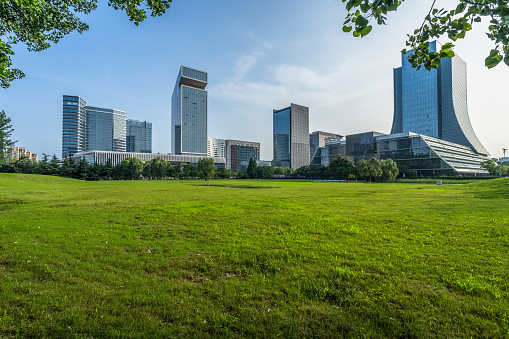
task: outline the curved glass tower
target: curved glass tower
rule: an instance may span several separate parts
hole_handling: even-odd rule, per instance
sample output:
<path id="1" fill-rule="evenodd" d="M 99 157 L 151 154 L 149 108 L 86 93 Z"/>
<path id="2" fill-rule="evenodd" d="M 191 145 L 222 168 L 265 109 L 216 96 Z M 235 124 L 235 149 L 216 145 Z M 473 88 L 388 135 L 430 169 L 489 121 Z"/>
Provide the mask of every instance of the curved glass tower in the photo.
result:
<path id="1" fill-rule="evenodd" d="M 406 55 L 402 55 L 402 67 L 394 69 L 394 117 L 391 134 L 412 132 L 470 147 L 478 154 L 488 155 L 487 151 L 480 142 L 474 132 L 469 119 L 467 103 L 467 84 L 466 63 L 458 56 L 442 59 L 438 69 L 427 70 L 423 69 L 417 70 L 410 65 Z M 440 45 L 436 40 L 430 43 L 430 51 L 435 52 L 440 50 Z"/>

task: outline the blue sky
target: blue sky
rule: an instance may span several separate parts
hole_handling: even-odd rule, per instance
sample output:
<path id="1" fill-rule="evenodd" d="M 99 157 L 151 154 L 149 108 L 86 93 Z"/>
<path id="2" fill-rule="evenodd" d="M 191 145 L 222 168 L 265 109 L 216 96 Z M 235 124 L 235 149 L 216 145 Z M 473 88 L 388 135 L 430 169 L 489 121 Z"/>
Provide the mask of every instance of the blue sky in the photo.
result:
<path id="1" fill-rule="evenodd" d="M 101 1 L 100 8 L 84 19 L 90 26 L 90 30 L 82 34 L 73 33 L 49 49 L 39 53 L 30 53 L 21 45 L 15 48 L 14 64 L 26 73 L 26 78 L 14 82 L 8 90 L 0 89 L 0 106 L 12 120 L 16 144 L 39 154 L 61 154 L 62 94 L 81 95 L 89 105 L 124 110 L 130 119 L 145 120 L 153 122 L 153 152 L 169 153 L 171 149 L 170 138 L 171 95 L 180 64 L 206 71 L 209 75 L 208 135 L 212 137 L 237 139 L 261 142 L 261 159 L 272 160 L 272 111 L 294 103 L 310 107 L 310 131 L 322 130 L 346 135 L 368 131 L 390 132 L 393 114 L 393 90 L 392 69 L 401 65 L 400 51 L 404 46 L 406 35 L 420 25 L 432 1 L 407 1 L 398 12 L 391 14 L 387 26 L 376 26 L 369 36 L 360 40 L 342 32 L 341 25 L 346 14 L 344 4 L 338 0 L 323 0 L 319 2 L 281 0 L 269 2 L 224 0 L 215 2 L 203 0 L 175 0 L 168 12 L 161 17 L 149 18 L 137 27 L 123 13 L 108 7 Z M 485 36 L 485 24 L 480 23 L 467 39 L 457 44 L 456 52 L 467 62 L 469 111 L 474 131 L 493 157 L 502 157 L 502 148 L 508 148 L 509 107 L 504 100 L 508 92 L 509 68 L 503 65 L 491 70 L 484 68 L 484 60 L 492 46 Z M 454 0 L 437 1 L 437 7 L 450 7 Z"/>

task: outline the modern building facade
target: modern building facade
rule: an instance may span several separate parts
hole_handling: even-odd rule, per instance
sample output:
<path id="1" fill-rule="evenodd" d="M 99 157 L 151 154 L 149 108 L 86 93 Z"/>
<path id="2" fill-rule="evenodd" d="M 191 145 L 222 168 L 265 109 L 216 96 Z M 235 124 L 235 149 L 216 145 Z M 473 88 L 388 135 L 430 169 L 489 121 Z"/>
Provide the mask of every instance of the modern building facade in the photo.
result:
<path id="1" fill-rule="evenodd" d="M 373 157 L 377 157 L 377 152 L 375 140 L 376 137 L 386 135 L 386 134 L 378 132 L 370 131 L 372 132 L 367 132 L 349 135 L 346 136 L 346 155 L 352 159 L 356 163 L 361 160 L 367 160 Z"/>
<path id="2" fill-rule="evenodd" d="M 399 168 L 406 168 L 414 170 L 417 176 L 448 176 L 465 175 L 470 176 L 485 175 L 489 174 L 481 167 L 481 163 L 489 159 L 487 156 L 478 153 L 474 151 L 469 147 L 415 133 L 407 132 L 396 134 L 378 136 L 375 141 L 378 158 L 383 159 L 389 158 L 395 161 Z"/>
<path id="3" fill-rule="evenodd" d="M 219 157 L 226 158 L 226 140 L 224 139 L 219 139 L 208 137 L 207 138 L 207 156 L 212 157 Z"/>
<path id="4" fill-rule="evenodd" d="M 317 131 L 310 133 L 309 137 L 310 151 L 310 160 L 313 158 L 314 154 L 320 147 L 323 147 L 327 144 L 325 143 L 341 141 L 343 138 L 343 136 L 337 134 L 320 131 Z"/>
<path id="5" fill-rule="evenodd" d="M 90 106 L 87 106 L 86 102 L 82 97 L 63 95 L 63 102 L 62 146 L 62 157 L 91 150 L 106 151 L 125 152 L 126 148 L 126 112 L 117 110 Z"/>
<path id="6" fill-rule="evenodd" d="M 237 140 L 232 140 L 228 139 L 230 140 L 226 140 L 226 154 L 227 168 L 232 170 L 234 172 L 238 172 L 243 170 L 248 166 L 244 166 L 245 162 L 249 163 L 249 160 L 252 158 L 258 161 L 260 160 L 260 143 L 256 142 L 243 141 Z"/>
<path id="7" fill-rule="evenodd" d="M 136 158 L 143 162 L 149 161 L 155 158 L 161 158 L 173 165 L 183 165 L 187 164 L 196 165 L 200 159 L 207 158 L 211 158 L 204 156 L 176 155 L 171 154 L 149 153 L 119 152 L 107 151 L 90 151 L 74 154 L 73 158 L 78 161 L 81 159 L 86 159 L 88 163 L 93 164 L 93 163 L 106 164 L 110 160 L 113 166 L 114 166 L 121 162 L 127 158 Z M 226 158 L 213 158 L 215 166 L 224 168 L 226 165 Z"/>
<path id="8" fill-rule="evenodd" d="M 176 82 L 172 98 L 172 153 L 178 155 L 182 154 L 202 156 L 207 156 L 207 91 L 205 90 L 208 80 L 208 73 L 183 66 L 181 66 Z"/>
<path id="9" fill-rule="evenodd" d="M 114 109 L 86 106 L 87 116 L 86 150 L 90 150 L 105 151 L 124 152 L 126 151 L 126 112 L 121 111 Z"/>
<path id="10" fill-rule="evenodd" d="M 318 148 L 314 153 L 310 161 L 310 165 L 321 165 L 328 166 L 331 161 L 341 156 L 346 156 L 346 140 L 336 140 L 327 142 L 324 146 Z"/>
<path id="11" fill-rule="evenodd" d="M 126 152 L 145 153 L 152 153 L 152 123 L 145 121 L 140 121 L 129 119 L 126 122 Z"/>
<path id="12" fill-rule="evenodd" d="M 309 135 L 309 108 L 304 106 L 297 105 L 292 103 L 289 107 L 279 110 L 273 110 L 273 137 L 274 165 L 278 167 L 287 167 L 295 169 L 308 165 L 310 156 Z"/>
<path id="13" fill-rule="evenodd" d="M 86 101 L 78 96 L 73 96 L 63 95 L 63 111 L 62 134 L 62 157 L 80 152 L 83 152 L 87 150 L 86 145 L 87 137 L 87 118 Z"/>
<path id="14" fill-rule="evenodd" d="M 394 116 L 391 134 L 412 132 L 451 142 L 469 147 L 477 153 L 487 155 L 487 151 L 480 142 L 474 132 L 469 119 L 467 103 L 467 82 L 466 63 L 457 55 L 452 58 L 442 58 L 438 69 L 433 69 L 429 71 L 424 68 L 417 70 L 411 66 L 407 59 L 407 55 L 402 55 L 402 67 L 394 69 Z M 438 52 L 442 46 L 436 41 L 432 41 L 429 47 L 431 52 Z"/>

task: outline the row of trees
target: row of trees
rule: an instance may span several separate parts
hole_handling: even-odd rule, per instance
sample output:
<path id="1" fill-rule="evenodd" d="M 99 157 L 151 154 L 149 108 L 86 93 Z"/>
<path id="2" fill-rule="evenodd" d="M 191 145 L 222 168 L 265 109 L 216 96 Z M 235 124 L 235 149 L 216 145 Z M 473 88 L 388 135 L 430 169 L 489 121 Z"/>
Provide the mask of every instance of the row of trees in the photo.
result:
<path id="1" fill-rule="evenodd" d="M 13 163 L 0 162 L 0 172 L 9 173 L 17 173 L 51 175 L 86 180 L 127 180 L 150 179 L 160 179 L 169 177 L 183 179 L 196 178 L 200 177 L 205 179 L 209 179 L 213 177 L 220 178 L 230 178 L 232 175 L 232 171 L 224 168 L 216 168 L 212 159 L 203 159 L 199 161 L 198 166 L 189 165 L 179 166 L 173 166 L 161 158 L 156 158 L 150 161 L 144 163 L 135 158 L 127 158 L 115 166 L 109 161 L 105 164 L 89 164 L 86 158 L 76 162 L 72 157 L 67 157 L 61 161 L 54 155 L 51 159 L 45 154 L 43 154 L 43 159 L 37 163 L 33 163 L 30 159 L 23 157 Z"/>
<path id="2" fill-rule="evenodd" d="M 399 173 L 396 163 L 389 159 L 380 161 L 375 158 L 360 161 L 355 165 L 351 159 L 342 156 L 332 161 L 329 166 L 315 165 L 305 166 L 296 170 L 278 167 L 258 166 L 255 160 L 251 160 L 246 170 L 237 173 L 225 168 L 217 168 L 214 164 L 212 159 L 201 159 L 196 166 L 190 164 L 173 166 L 161 158 L 156 158 L 144 163 L 136 158 L 127 158 L 115 166 L 109 161 L 105 164 L 89 164 L 86 159 L 75 161 L 72 157 L 67 157 L 61 161 L 54 155 L 51 159 L 43 153 L 43 159 L 37 163 L 33 163 L 30 159 L 23 157 L 14 163 L 0 162 L 0 172 L 51 175 L 86 180 L 127 180 L 176 178 L 181 179 L 187 179 L 202 178 L 206 180 L 213 178 L 226 179 L 230 178 L 247 179 L 268 179 L 278 175 L 289 178 L 326 179 L 362 179 L 370 181 L 393 182 Z"/>
<path id="3" fill-rule="evenodd" d="M 295 178 L 318 179 L 342 179 L 346 180 L 355 179 L 384 182 L 394 182 L 399 173 L 399 170 L 395 162 L 391 159 L 379 160 L 374 157 L 368 160 L 361 160 L 355 164 L 350 158 L 344 157 L 340 157 L 331 161 L 329 166 L 317 165 L 304 166 L 296 170 L 287 169 L 276 167 L 261 166 L 259 167 L 254 159 L 250 160 L 249 165 L 246 170 L 238 173 L 237 178 L 242 179 L 256 179 L 260 178 L 265 179 L 271 178 L 274 175 L 283 175 L 286 177 Z"/>
<path id="4" fill-rule="evenodd" d="M 498 177 L 507 176 L 509 173 L 509 166 L 503 164 L 499 164 L 493 160 L 489 159 L 481 164 L 481 167 L 487 171 L 492 176 Z"/>

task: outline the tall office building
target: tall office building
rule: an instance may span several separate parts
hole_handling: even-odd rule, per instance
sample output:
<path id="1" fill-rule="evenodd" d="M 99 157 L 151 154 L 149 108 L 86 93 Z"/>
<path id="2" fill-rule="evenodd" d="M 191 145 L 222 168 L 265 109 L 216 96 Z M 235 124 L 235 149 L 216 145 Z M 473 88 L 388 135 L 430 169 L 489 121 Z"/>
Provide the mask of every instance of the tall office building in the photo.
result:
<path id="1" fill-rule="evenodd" d="M 205 156 L 207 155 L 207 92 L 205 89 L 208 79 L 208 73 L 183 66 L 181 66 L 176 82 L 172 98 L 172 153 L 178 155 L 183 154 Z"/>
<path id="2" fill-rule="evenodd" d="M 423 69 L 417 70 L 411 66 L 407 59 L 407 55 L 402 55 L 402 67 L 394 69 L 394 119 L 391 134 L 407 132 L 412 132 L 470 147 L 477 153 L 487 155 L 488 153 L 475 135 L 469 119 L 467 104 L 467 82 L 466 63 L 457 55 L 452 58 L 443 58 L 438 68 L 429 70 Z M 430 45 L 430 51 L 435 52 L 440 51 L 440 44 L 434 40 Z"/>
<path id="3" fill-rule="evenodd" d="M 340 135 L 332 133 L 320 131 L 316 131 L 311 133 L 310 133 L 309 137 L 310 147 L 310 160 L 313 158 L 314 154 L 320 147 L 325 147 L 326 143 L 333 142 L 337 142 L 341 141 L 344 137 Z"/>
<path id="4" fill-rule="evenodd" d="M 235 172 L 240 171 L 244 169 L 243 163 L 249 163 L 250 159 L 260 160 L 260 143 L 256 142 L 243 141 L 237 140 L 226 140 L 226 167 L 231 170 Z"/>
<path id="5" fill-rule="evenodd" d="M 276 166 L 285 167 L 296 169 L 308 165 L 310 158 L 309 135 L 309 108 L 304 106 L 297 105 L 292 103 L 289 107 L 279 110 L 273 110 L 273 138 L 274 160 Z"/>
<path id="6" fill-rule="evenodd" d="M 147 153 L 152 153 L 152 123 L 145 121 L 140 121 L 129 119 L 126 122 L 126 152 Z"/>
<path id="7" fill-rule="evenodd" d="M 87 114 L 86 111 L 86 104 L 85 100 L 78 96 L 71 96 L 63 95 L 63 111 L 62 134 L 62 157 L 69 155 L 73 155 L 79 152 L 83 152 L 87 150 L 86 145 L 87 136 L 86 123 Z"/>
<path id="8" fill-rule="evenodd" d="M 62 146 L 62 157 L 81 152 L 92 151 L 108 151 L 125 152 L 126 148 L 126 112 L 121 111 L 114 109 L 109 109 L 91 106 L 87 106 L 85 100 L 78 96 L 71 96 L 63 95 L 63 102 Z"/>

